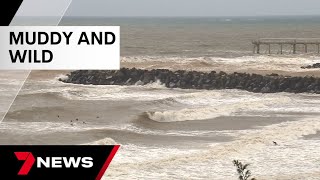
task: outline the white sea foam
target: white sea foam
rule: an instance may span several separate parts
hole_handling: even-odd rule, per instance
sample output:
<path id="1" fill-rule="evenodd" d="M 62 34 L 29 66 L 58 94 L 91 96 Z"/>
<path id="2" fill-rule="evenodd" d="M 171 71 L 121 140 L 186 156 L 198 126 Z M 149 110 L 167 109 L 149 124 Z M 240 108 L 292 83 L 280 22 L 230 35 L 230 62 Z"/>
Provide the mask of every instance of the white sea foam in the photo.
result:
<path id="1" fill-rule="evenodd" d="M 27 94 L 46 93 L 55 93 L 65 98 L 73 100 L 121 100 L 144 101 L 153 101 L 157 107 L 146 112 L 150 119 L 159 122 L 172 122 L 192 120 L 199 120 L 210 119 L 222 116 L 233 116 L 235 113 L 244 115 L 251 112 L 273 112 L 277 113 L 294 112 L 316 113 L 320 111 L 320 107 L 315 105 L 320 102 L 319 95 L 293 94 L 286 93 L 266 94 L 254 93 L 237 90 L 194 90 L 170 89 L 164 88 L 160 82 L 156 82 L 149 85 L 143 86 L 115 86 L 73 85 L 55 84 L 49 88 L 43 88 L 39 90 L 30 89 L 22 92 Z M 163 107 L 164 109 L 158 108 Z"/>
<path id="2" fill-rule="evenodd" d="M 235 113 L 243 112 L 258 111 L 264 109 L 270 110 L 269 109 L 270 104 L 286 104 L 290 102 L 290 98 L 284 97 L 268 97 L 260 98 L 252 96 L 248 96 L 247 98 L 242 97 L 238 98 L 234 97 L 227 97 L 224 99 L 218 98 L 220 99 L 215 99 L 208 101 L 207 98 L 203 102 L 201 98 L 199 99 L 192 99 L 191 104 L 195 105 L 195 101 L 199 101 L 199 105 L 195 107 L 185 108 L 179 110 L 175 110 L 155 111 L 147 112 L 149 119 L 159 122 L 174 122 L 196 120 L 201 120 L 212 119 L 217 117 L 226 116 L 231 116 Z M 186 102 L 186 100 L 183 101 Z"/>
<path id="3" fill-rule="evenodd" d="M 145 147 L 141 145 L 125 145 L 117 154 L 107 173 L 108 178 L 117 179 L 236 179 L 236 173 L 231 161 L 237 159 L 250 163 L 254 175 L 259 179 L 320 179 L 319 175 L 318 154 L 320 147 L 319 141 L 309 141 L 301 140 L 302 136 L 316 133 L 320 128 L 318 118 L 309 118 L 296 121 L 285 122 L 253 130 L 223 132 L 195 131 L 173 131 L 147 129 L 130 125 L 109 127 L 97 126 L 77 126 L 73 127 L 66 123 L 27 122 L 29 123 L 5 122 L 0 125 L 0 130 L 4 132 L 9 131 L 19 134 L 27 135 L 55 132 L 78 132 L 97 129 L 127 131 L 142 134 L 163 135 L 181 136 L 185 135 L 194 136 L 212 136 L 227 133 L 238 138 L 231 142 L 211 144 L 208 148 L 204 142 L 202 147 L 195 147 L 190 143 L 190 149 L 171 148 L 149 145 Z M 146 100 L 154 102 L 154 109 L 161 107 L 165 102 L 166 108 L 148 112 L 156 115 L 148 118 L 161 122 L 171 122 L 191 120 L 199 120 L 223 116 L 237 115 L 237 113 L 262 112 L 320 112 L 319 95 L 278 93 L 274 94 L 258 94 L 235 90 L 221 90 L 217 91 L 169 89 L 163 88 L 161 84 L 154 84 L 150 86 L 90 86 L 66 84 L 56 82 L 51 86 L 40 90 L 30 89 L 24 92 L 31 94 L 52 92 L 72 100 L 123 100 L 142 101 Z M 115 142 L 108 138 L 104 138 L 90 144 L 107 144 Z M 281 146 L 273 146 L 272 141 L 277 141 Z M 179 108 L 171 108 L 178 103 Z"/>
<path id="4" fill-rule="evenodd" d="M 196 130 L 192 131 L 188 130 L 189 131 L 169 130 L 162 130 L 148 129 L 137 126 L 131 125 L 127 125 L 125 126 L 116 126 L 118 127 L 113 126 L 109 126 L 109 128 L 126 131 L 132 132 L 140 134 L 149 135 L 160 135 L 165 136 L 163 135 L 172 136 L 179 136 L 192 137 L 192 136 L 197 137 L 201 136 L 206 137 L 227 136 L 236 136 L 242 133 L 236 130 L 224 130 L 204 131 L 205 130 L 197 131 Z"/>
<path id="5" fill-rule="evenodd" d="M 113 139 L 109 138 L 104 138 L 102 139 L 88 143 L 84 144 L 85 145 L 115 145 L 117 144 Z"/>
<path id="6" fill-rule="evenodd" d="M 64 74 L 61 74 L 57 75 L 54 79 L 55 81 L 62 80 L 67 80 L 68 78 L 68 76 Z"/>
<path id="7" fill-rule="evenodd" d="M 57 78 L 60 78 L 64 76 L 59 76 L 53 80 L 37 81 L 36 84 L 38 86 L 33 86 L 31 84 L 23 89 L 20 93 L 20 95 L 41 94 L 50 93 L 54 93 L 68 99 L 73 100 L 136 100 L 145 101 L 162 99 L 174 96 L 174 95 L 164 93 L 168 90 L 159 80 L 150 84 L 139 86 L 129 86 L 107 85 L 92 85 L 70 84 L 66 84 L 58 81 Z M 149 91 L 153 89 L 155 91 Z M 50 84 L 50 86 L 47 85 Z"/>
<path id="8" fill-rule="evenodd" d="M 307 69 L 302 69 L 299 67 L 319 62 L 319 57 L 288 56 L 246 56 L 234 58 L 208 57 L 199 57 L 195 58 L 185 57 L 173 57 L 151 56 L 140 56 L 138 57 L 122 57 L 122 62 L 136 64 L 140 67 L 149 68 L 156 68 L 158 67 L 163 68 L 196 70 L 200 70 L 209 71 L 214 70 L 237 71 L 253 70 L 257 71 L 259 70 L 270 71 L 278 71 L 297 72 L 310 71 Z"/>
<path id="9" fill-rule="evenodd" d="M 162 89 L 166 88 L 164 83 L 160 83 L 162 82 L 160 80 L 156 80 L 155 82 L 144 85 L 144 87 L 154 89 Z"/>
<path id="10" fill-rule="evenodd" d="M 131 161 L 122 159 L 126 157 L 126 148 L 121 149 L 124 152 L 119 152 L 118 157 L 108 170 L 106 175 L 112 178 L 121 179 L 129 178 L 132 179 L 151 178 L 172 179 L 180 178 L 185 179 L 232 179 L 236 178 L 235 170 L 232 164 L 232 159 L 238 159 L 251 164 L 251 169 L 255 177 L 259 179 L 268 179 L 267 177 L 275 179 L 300 179 L 309 175 L 314 175 L 312 179 L 319 179 L 317 155 L 320 147 L 319 141 L 311 141 L 299 140 L 304 135 L 313 134 L 320 129 L 320 122 L 316 119 L 311 118 L 298 121 L 294 121 L 268 126 L 259 130 L 249 130 L 237 140 L 231 142 L 215 144 L 206 149 L 191 151 L 187 150 L 180 152 L 173 152 L 159 147 L 157 151 L 152 151 L 148 152 L 148 148 L 142 151 L 143 155 L 133 154 L 130 157 L 138 159 Z M 166 152 L 166 156 L 156 156 L 159 158 L 147 158 L 159 152 Z M 280 146 L 274 146 L 271 141 L 277 141 Z M 141 173 L 129 173 L 137 171 Z M 129 148 L 127 151 L 132 152 Z"/>
<path id="11" fill-rule="evenodd" d="M 194 108 L 184 109 L 177 111 L 171 110 L 160 112 L 147 112 L 148 117 L 152 120 L 159 122 L 175 122 L 193 120 L 201 120 L 210 119 L 222 116 L 228 116 L 232 115 L 232 112 L 236 111 L 238 107 L 232 106 L 228 106 L 230 107 L 222 107 L 216 108 L 218 107 L 200 108 Z"/>

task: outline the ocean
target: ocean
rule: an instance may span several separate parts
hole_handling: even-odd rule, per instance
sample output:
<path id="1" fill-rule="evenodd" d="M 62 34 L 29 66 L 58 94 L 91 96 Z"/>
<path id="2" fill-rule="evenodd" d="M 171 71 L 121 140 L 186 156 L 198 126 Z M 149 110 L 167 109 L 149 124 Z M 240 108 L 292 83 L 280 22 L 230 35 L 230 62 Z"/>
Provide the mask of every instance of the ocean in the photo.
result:
<path id="1" fill-rule="evenodd" d="M 313 180 L 320 179 L 320 157 L 318 156 L 320 148 L 320 95 L 312 94 L 275 93 L 269 94 L 254 93 L 238 90 L 201 90 L 169 89 L 159 82 L 142 86 L 136 85 L 130 86 L 78 85 L 61 83 L 58 79 L 64 78 L 68 71 L 32 71 L 0 126 L 0 144 L 122 144 L 104 177 L 106 179 L 197 179 L 230 180 L 237 179 L 237 172 L 231 161 L 238 160 L 248 164 L 253 176 L 258 179 L 300 180 L 304 179 Z M 242 72 L 266 74 L 271 73 L 302 76 L 309 75 L 320 76 L 319 70 L 300 69 L 301 66 L 319 62 L 320 58 L 310 46 L 310 53 L 292 55 L 289 48 L 285 49 L 285 53 L 280 55 L 276 46 L 272 48 L 273 55 L 264 54 L 260 55 L 253 54 L 251 41 L 261 37 L 284 38 L 320 38 L 320 17 L 312 16 L 283 17 L 199 17 L 127 18 L 65 17 L 59 25 L 121 25 L 121 66 L 149 69 L 158 68 L 210 71 Z M 5 82 L 24 82 L 17 75 L 26 72 L 1 72 L 0 80 L 2 93 L 0 97 L 3 103 L 13 85 Z M 1 105 L 1 112 L 7 111 Z M 272 141 L 278 142 L 276 147 Z M 299 50 L 303 51 L 303 46 Z"/>

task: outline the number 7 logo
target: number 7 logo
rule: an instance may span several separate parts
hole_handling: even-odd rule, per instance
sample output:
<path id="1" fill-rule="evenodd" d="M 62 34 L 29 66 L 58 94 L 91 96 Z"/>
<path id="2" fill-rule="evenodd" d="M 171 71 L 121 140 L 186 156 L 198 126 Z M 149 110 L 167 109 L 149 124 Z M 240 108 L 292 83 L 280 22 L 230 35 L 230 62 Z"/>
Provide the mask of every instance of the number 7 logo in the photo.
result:
<path id="1" fill-rule="evenodd" d="M 25 161 L 20 170 L 18 173 L 18 175 L 28 175 L 28 174 L 32 167 L 35 161 L 35 159 L 32 153 L 30 152 L 14 152 L 18 160 L 23 161 Z"/>

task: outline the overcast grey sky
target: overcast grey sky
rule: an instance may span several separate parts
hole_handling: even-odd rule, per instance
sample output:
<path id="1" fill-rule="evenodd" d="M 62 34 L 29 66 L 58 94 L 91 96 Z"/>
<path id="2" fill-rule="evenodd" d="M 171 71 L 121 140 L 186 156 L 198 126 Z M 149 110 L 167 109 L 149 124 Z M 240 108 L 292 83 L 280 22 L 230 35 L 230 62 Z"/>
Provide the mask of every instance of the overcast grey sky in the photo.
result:
<path id="1" fill-rule="evenodd" d="M 74 0 L 68 10 L 67 15 L 80 16 L 245 16 L 268 15 L 311 15 L 320 14 L 320 0 Z"/>
<path id="2" fill-rule="evenodd" d="M 320 15 L 320 0 L 73 0 L 66 14 L 70 16 L 246 16 L 269 15 Z M 47 14 L 45 15 L 57 14 L 56 10 L 57 8 L 65 5 L 69 0 L 25 0 L 26 1 L 35 2 L 28 8 L 24 11 L 19 12 L 19 15 Z M 50 8 L 41 8 L 41 4 L 47 4 L 50 1 Z"/>

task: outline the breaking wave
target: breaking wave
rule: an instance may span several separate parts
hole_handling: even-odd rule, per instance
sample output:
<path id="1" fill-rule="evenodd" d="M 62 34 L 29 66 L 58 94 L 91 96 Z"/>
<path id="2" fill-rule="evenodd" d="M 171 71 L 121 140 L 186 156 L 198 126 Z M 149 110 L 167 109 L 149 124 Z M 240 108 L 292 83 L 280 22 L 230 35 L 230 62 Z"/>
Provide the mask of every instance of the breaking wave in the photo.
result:
<path id="1" fill-rule="evenodd" d="M 272 101 L 268 101 L 273 98 L 258 99 L 260 98 L 250 98 L 254 100 L 244 99 L 246 100 L 240 98 L 238 101 L 226 101 L 218 102 L 214 103 L 212 102 L 206 106 L 200 103 L 202 106 L 195 107 L 191 108 L 185 108 L 177 110 L 153 111 L 149 111 L 145 112 L 145 113 L 149 119 L 158 122 L 178 122 L 182 121 L 201 120 L 213 119 L 218 117 L 225 116 L 231 116 L 235 113 L 245 112 L 256 111 L 264 109 L 267 109 L 269 104 L 275 102 L 284 104 L 290 102 L 290 98 L 281 98 L 275 99 Z M 195 102 L 190 102 L 193 103 Z"/>
<path id="2" fill-rule="evenodd" d="M 319 58 L 315 56 L 314 57 L 294 56 L 283 56 L 273 55 L 269 56 L 265 55 L 266 56 L 245 56 L 234 58 L 210 57 L 184 57 L 180 56 L 176 57 L 170 56 L 148 56 L 126 57 L 122 57 L 122 62 L 136 67 L 143 68 L 162 68 L 179 69 L 211 71 L 212 69 L 216 70 L 231 71 L 261 70 L 266 71 L 296 71 L 294 72 L 303 71 L 307 71 L 300 68 L 300 67 L 305 65 L 312 64 L 319 61 Z"/>
<path id="3" fill-rule="evenodd" d="M 297 121 L 291 121 L 269 126 L 258 130 L 248 130 L 239 138 L 231 142 L 214 144 L 206 150 L 199 151 L 185 154 L 180 153 L 172 153 L 161 159 L 153 159 L 148 161 L 138 162 L 132 162 L 118 163 L 111 167 L 108 173 L 109 176 L 114 177 L 121 176 L 133 171 L 145 172 L 142 174 L 149 174 L 155 170 L 161 172 L 170 170 L 171 174 L 167 179 L 179 177 L 180 175 L 185 173 L 194 178 L 201 177 L 200 172 L 205 177 L 210 177 L 216 179 L 228 179 L 233 179 L 232 171 L 234 170 L 230 164 L 233 159 L 249 159 L 253 165 L 251 167 L 255 173 L 256 178 L 264 177 L 263 168 L 268 168 L 270 177 L 278 177 L 279 173 L 284 176 L 289 175 L 296 177 L 295 175 L 298 171 L 303 174 L 309 172 L 311 165 L 306 166 L 304 163 L 308 163 L 310 156 L 299 156 L 299 148 L 305 150 L 306 155 L 311 155 L 319 150 L 308 147 L 304 148 L 305 145 L 309 145 L 298 139 L 305 135 L 314 134 L 320 130 L 320 122 L 316 119 L 310 118 Z M 212 171 L 202 171 L 201 167 L 213 167 Z M 280 145 L 278 148 L 272 145 L 272 140 L 276 140 Z M 152 177 L 162 177 L 161 174 L 153 173 Z M 264 159 L 266 152 L 271 155 L 265 157 L 274 157 L 272 158 Z M 301 164 L 297 164 L 297 159 L 301 160 Z M 293 148 L 297 148 L 297 151 L 292 151 Z M 264 156 L 259 156 L 262 152 Z M 270 165 L 276 165 L 271 168 Z M 314 154 L 312 157 L 317 158 Z M 198 168 L 194 168 L 196 164 Z M 288 173 L 283 175 L 283 172 Z"/>
<path id="4" fill-rule="evenodd" d="M 84 144 L 85 145 L 115 145 L 117 144 L 113 139 L 109 138 L 104 138 L 102 139 L 88 143 Z"/>

